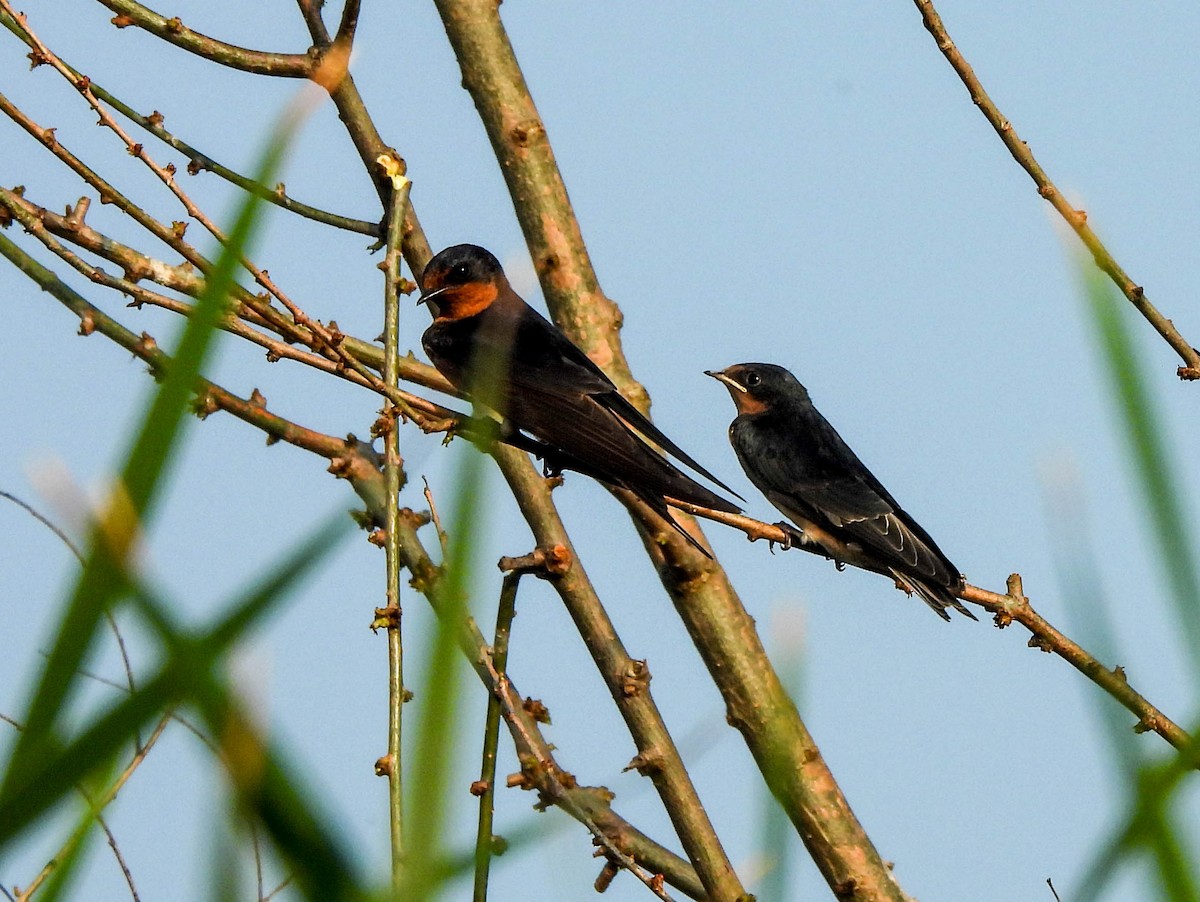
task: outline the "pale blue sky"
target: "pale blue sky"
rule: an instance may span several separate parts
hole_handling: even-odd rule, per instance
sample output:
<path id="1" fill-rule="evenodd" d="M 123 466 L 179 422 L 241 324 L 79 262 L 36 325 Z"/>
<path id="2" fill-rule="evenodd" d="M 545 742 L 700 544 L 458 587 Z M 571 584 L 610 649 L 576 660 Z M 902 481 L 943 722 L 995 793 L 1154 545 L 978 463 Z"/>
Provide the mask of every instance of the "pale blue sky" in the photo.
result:
<path id="1" fill-rule="evenodd" d="M 1135 687 L 1183 723 L 1197 712 L 1158 566 L 1129 474 L 1070 259 L 1076 247 L 970 101 L 910 4 L 583 4 L 507 0 L 501 11 L 546 124 L 603 287 L 625 312 L 624 347 L 666 433 L 748 498 L 749 514 L 779 518 L 742 476 L 725 436 L 733 405 L 701 371 L 755 359 L 792 368 L 827 417 L 973 583 L 998 591 L 1016 570 L 1039 611 L 1074 635 L 1087 633 L 1064 603 L 1053 554 L 1061 525 L 1047 518 L 1048 484 L 1074 492 L 1120 637 L 1120 662 Z M 849 800 L 906 891 L 923 901 L 1049 899 L 1048 876 L 1065 899 L 1123 807 L 1098 717 L 1105 698 L 1059 659 L 1025 648 L 1025 631 L 939 618 L 880 579 L 797 553 L 779 555 L 714 526 L 707 533 L 769 644 L 802 628 L 804 677 L 798 704 Z M 947 0 L 938 6 L 961 51 L 1059 186 L 1078 202 L 1124 267 L 1193 343 L 1200 343 L 1195 271 L 1200 13 L 1192 4 L 1026 3 L 990 7 Z M 242 667 L 273 730 L 291 745 L 372 874 L 386 869 L 385 785 L 371 771 L 385 744 L 385 642 L 366 628 L 382 594 L 383 555 L 357 536 L 340 548 L 307 591 L 260 632 Z M 502 181 L 431 4 L 365 4 L 353 72 L 384 136 L 408 159 L 415 203 L 434 248 L 469 240 L 495 251 L 532 304 L 542 305 Z M 150 548 L 153 573 L 197 622 L 330 511 L 356 501 L 316 460 L 218 414 L 192 430 Z M 760 833 L 758 774 L 617 503 L 585 478 L 571 474 L 555 497 L 631 655 L 649 660 L 655 694 L 736 866 L 749 876 Z M 50 510 L 33 485 L 56 459 L 83 485 L 95 485 L 115 462 L 150 385 L 142 365 L 98 335 L 83 341 L 64 309 L 5 265 L 0 487 Z M 216 158 L 244 169 L 296 84 L 219 71 L 132 29 L 113 31 L 101 6 L 81 0 L 24 0 L 31 24 L 70 63 Z M 522 589 L 510 667 L 520 689 L 549 705 L 561 763 L 586 783 L 610 786 L 622 815 L 677 848 L 652 787 L 622 769 L 636 752 L 555 594 L 537 582 Z M 204 751 L 185 731 L 173 730 L 124 792 L 109 818 L 146 899 L 202 898 L 218 786 Z M 381 331 L 381 279 L 363 238 L 298 223 L 276 210 L 256 257 L 308 312 L 368 339 Z M 2 505 L 0 711 L 16 716 L 73 563 L 42 526 Z M 168 220 L 182 216 L 48 68 L 28 72 L 23 46 L 0 35 L 1 90 Z M 276 412 L 330 433 L 367 435 L 378 400 L 227 340 L 212 376 L 243 396 L 259 386 Z M 534 819 L 556 834 L 497 862 L 493 899 L 586 899 L 597 870 L 587 833 L 559 813 L 532 814 L 533 796 L 508 789 L 498 801 L 497 833 Z M 370 220 L 379 215 L 376 197 L 327 103 L 306 127 L 284 177 L 294 197 Z M 292 2 L 237 4 L 178 0 L 167 12 L 225 41 L 300 52 L 308 39 Z M 1169 429 L 1191 511 L 1200 474 L 1193 436 L 1200 386 L 1177 382 L 1173 353 L 1139 321 L 1136 338 Z M 26 184 L 31 200 L 59 209 L 84 189 L 7 120 L 0 125 L 4 185 Z M 411 480 L 405 503 L 421 508 L 420 475 L 446 500 L 460 453 L 409 430 L 403 438 Z M 528 551 L 533 542 L 494 474 L 487 560 Z M 89 298 L 166 343 L 176 326 L 169 315 L 132 311 L 75 278 Z M 119 872 L 97 848 L 75 897 L 122 898 Z M 0 882 L 26 884 L 57 839 L 50 833 L 0 864 Z M 828 894 L 799 845 L 790 899 Z M 229 210 L 230 191 L 209 175 L 184 183 L 215 210 Z M 489 625 L 500 575 L 487 564 L 474 610 Z M 1150 899 L 1146 875 L 1131 871 L 1106 899 Z M 417 350 L 428 314 L 405 307 L 401 344 Z M 411 596 L 406 627 L 417 638 L 431 625 L 422 601 Z M 96 204 L 89 221 L 127 239 L 137 237 Z M 644 899 L 645 890 L 623 875 L 605 898 Z M 458 779 L 464 795 L 478 765 L 472 738 Z M 472 684 L 469 734 L 477 734 L 484 699 Z M 118 675 L 110 648 L 93 669 Z M 1164 742 L 1144 735 L 1137 744 L 1162 755 Z M 501 772 L 517 770 L 505 741 Z"/>

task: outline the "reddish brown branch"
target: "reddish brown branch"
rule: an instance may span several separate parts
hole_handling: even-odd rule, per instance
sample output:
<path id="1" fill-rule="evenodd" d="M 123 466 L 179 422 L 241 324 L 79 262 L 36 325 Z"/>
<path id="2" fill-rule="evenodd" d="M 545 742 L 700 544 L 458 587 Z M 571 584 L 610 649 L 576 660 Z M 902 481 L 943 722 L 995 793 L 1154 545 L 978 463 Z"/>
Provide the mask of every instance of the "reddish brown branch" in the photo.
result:
<path id="1" fill-rule="evenodd" d="M 1000 594 L 967 583 L 958 594 L 959 598 L 978 605 L 995 615 L 995 625 L 1002 629 L 1015 621 L 1028 629 L 1031 635 L 1029 645 L 1063 658 L 1137 717 L 1137 732 L 1155 732 L 1180 751 L 1191 744 L 1191 736 L 1131 686 L 1122 668 L 1105 666 L 1090 653 L 1051 624 L 1035 610 L 1023 593 L 1020 575 L 1014 574 L 1009 577 L 1007 594 Z M 798 532 L 786 525 L 768 524 L 748 517 L 679 504 L 692 513 L 742 531 L 750 541 L 766 540 L 783 548 L 795 548 L 881 574 L 891 579 L 890 575 L 876 567 L 854 547 L 842 544 L 828 551 L 820 545 L 796 541 Z M 636 501 L 626 496 L 627 504 Z"/>

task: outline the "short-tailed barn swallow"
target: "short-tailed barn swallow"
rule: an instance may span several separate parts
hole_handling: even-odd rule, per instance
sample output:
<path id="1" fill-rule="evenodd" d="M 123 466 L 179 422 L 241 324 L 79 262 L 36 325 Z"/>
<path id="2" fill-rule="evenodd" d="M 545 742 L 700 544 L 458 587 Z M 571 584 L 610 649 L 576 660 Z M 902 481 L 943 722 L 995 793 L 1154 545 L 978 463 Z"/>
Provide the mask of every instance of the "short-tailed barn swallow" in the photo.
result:
<path id="1" fill-rule="evenodd" d="M 730 425 L 729 436 L 737 456 L 750 481 L 809 537 L 819 545 L 824 534 L 859 548 L 866 559 L 894 577 L 899 584 L 918 595 L 947 621 L 949 606 L 976 620 L 955 596 L 964 583 L 961 574 L 923 528 L 904 511 L 812 403 L 805 387 L 786 369 L 771 364 L 745 363 L 706 373 L 725 384 L 739 413 Z"/>
<path id="2" fill-rule="evenodd" d="M 547 319 L 525 303 L 512 288 L 495 256 L 479 246 L 463 244 L 445 249 L 432 258 L 421 275 L 421 303 L 427 303 L 435 319 L 422 336 L 422 344 L 432 363 L 457 389 L 501 415 L 509 426 L 527 433 L 549 446 L 544 460 L 550 472 L 571 468 L 633 492 L 697 547 L 701 547 L 669 516 L 665 497 L 736 514 L 740 509 L 692 479 L 668 461 L 658 447 L 727 491 L 733 492 L 684 452 L 625 399 L 604 372 Z M 486 385 L 472 381 L 487 372 Z"/>

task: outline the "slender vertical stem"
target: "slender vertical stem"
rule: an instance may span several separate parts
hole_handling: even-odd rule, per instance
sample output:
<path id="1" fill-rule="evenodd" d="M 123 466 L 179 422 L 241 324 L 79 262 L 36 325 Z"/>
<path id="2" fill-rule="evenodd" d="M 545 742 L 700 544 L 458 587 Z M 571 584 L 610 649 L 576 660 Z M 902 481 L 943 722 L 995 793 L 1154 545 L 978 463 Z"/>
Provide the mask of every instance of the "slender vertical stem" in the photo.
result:
<path id="1" fill-rule="evenodd" d="M 685 851 L 703 883 L 707 898 L 724 900 L 740 899 L 746 893 L 724 850 L 650 690 L 650 672 L 645 662 L 631 658 L 595 591 L 586 570 L 575 555 L 544 478 L 533 467 L 527 455 L 506 446 L 497 446 L 492 452 L 541 548 L 561 546 L 568 551 L 571 566 L 552 583 L 575 623 L 639 750 L 630 765 L 652 781 Z"/>
<path id="2" fill-rule="evenodd" d="M 405 699 L 400 594 L 401 555 L 399 521 L 399 496 L 403 475 L 396 416 L 388 416 L 389 408 L 385 408 L 384 455 L 384 474 L 386 498 L 386 576 L 389 708 L 388 743 L 389 812 L 393 885 L 399 888 L 403 869 L 403 785 L 401 764 L 402 708 Z M 403 163 L 388 154 L 378 160 L 391 178 L 393 189 L 388 212 L 387 251 L 383 267 L 385 276 L 384 380 L 389 387 L 399 383 L 399 285 L 402 233 L 411 182 L 403 175 Z"/>
<path id="3" fill-rule="evenodd" d="M 480 780 L 478 784 L 480 795 L 480 808 L 475 853 L 475 872 L 473 902 L 486 902 L 492 852 L 492 834 L 496 764 L 499 728 L 502 712 L 498 691 L 490 694 L 486 718 Z M 493 667 L 502 680 L 507 680 L 506 672 L 509 638 L 515 611 L 516 596 L 522 571 L 512 571 L 505 576 L 499 601 L 495 633 L 491 653 Z"/>

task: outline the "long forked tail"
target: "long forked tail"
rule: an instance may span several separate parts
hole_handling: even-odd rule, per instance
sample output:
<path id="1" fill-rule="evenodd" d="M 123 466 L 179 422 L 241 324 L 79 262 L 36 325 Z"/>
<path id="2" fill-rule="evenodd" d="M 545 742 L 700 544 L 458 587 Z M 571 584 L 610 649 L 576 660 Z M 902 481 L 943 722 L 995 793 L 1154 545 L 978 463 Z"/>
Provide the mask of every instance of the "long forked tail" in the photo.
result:
<path id="1" fill-rule="evenodd" d="M 947 609 L 952 608 L 973 620 L 978 619 L 955 595 L 948 587 L 928 583 L 891 567 L 890 572 L 898 583 L 910 593 L 919 596 L 940 616 L 947 621 L 952 620 Z"/>
<path id="2" fill-rule="evenodd" d="M 713 554 L 702 545 L 671 515 L 670 510 L 664 498 L 658 495 L 645 493 L 630 489 L 636 497 L 650 508 L 667 524 L 684 538 L 691 545 L 708 559 L 713 560 Z"/>

